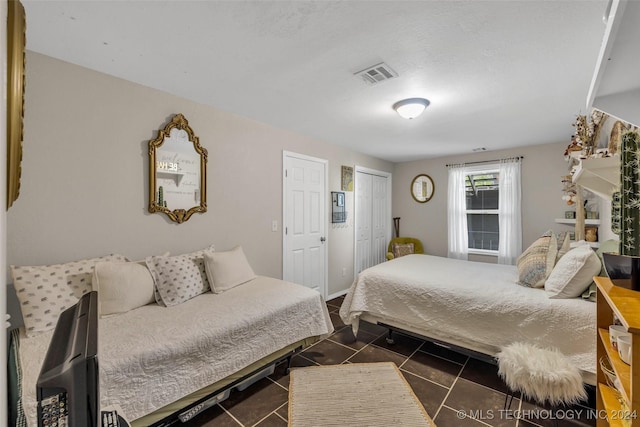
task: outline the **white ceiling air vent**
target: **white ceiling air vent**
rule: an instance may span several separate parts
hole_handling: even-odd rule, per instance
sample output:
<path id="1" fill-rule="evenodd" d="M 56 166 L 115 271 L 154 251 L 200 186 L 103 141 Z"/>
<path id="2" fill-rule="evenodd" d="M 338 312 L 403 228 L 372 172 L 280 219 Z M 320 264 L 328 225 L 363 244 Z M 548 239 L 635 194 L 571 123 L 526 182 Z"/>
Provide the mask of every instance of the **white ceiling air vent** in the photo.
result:
<path id="1" fill-rule="evenodd" d="M 378 64 L 365 69 L 354 74 L 354 75 L 359 76 L 367 83 L 371 86 L 398 76 L 398 74 L 390 68 L 387 64 L 383 63 Z"/>

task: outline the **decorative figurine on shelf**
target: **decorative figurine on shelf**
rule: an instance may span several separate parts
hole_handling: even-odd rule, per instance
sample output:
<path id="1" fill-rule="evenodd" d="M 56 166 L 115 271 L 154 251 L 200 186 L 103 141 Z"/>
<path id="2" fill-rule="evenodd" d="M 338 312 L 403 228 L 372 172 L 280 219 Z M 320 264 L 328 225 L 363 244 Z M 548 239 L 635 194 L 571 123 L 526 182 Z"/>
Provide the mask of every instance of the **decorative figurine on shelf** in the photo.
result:
<path id="1" fill-rule="evenodd" d="M 585 230 L 585 240 L 588 242 L 597 242 L 598 238 L 597 233 L 597 228 L 595 227 L 586 227 Z"/>

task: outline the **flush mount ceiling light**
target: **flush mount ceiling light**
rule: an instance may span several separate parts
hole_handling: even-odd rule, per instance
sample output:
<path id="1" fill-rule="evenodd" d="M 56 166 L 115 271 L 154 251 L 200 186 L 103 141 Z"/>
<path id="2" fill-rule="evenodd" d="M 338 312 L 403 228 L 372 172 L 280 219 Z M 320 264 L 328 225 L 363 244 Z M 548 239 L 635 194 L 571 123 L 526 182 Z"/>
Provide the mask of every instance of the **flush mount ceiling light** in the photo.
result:
<path id="1" fill-rule="evenodd" d="M 426 108 L 430 104 L 429 100 L 422 98 L 409 98 L 397 102 L 393 105 L 393 109 L 402 117 L 406 119 L 412 119 L 419 116 Z"/>

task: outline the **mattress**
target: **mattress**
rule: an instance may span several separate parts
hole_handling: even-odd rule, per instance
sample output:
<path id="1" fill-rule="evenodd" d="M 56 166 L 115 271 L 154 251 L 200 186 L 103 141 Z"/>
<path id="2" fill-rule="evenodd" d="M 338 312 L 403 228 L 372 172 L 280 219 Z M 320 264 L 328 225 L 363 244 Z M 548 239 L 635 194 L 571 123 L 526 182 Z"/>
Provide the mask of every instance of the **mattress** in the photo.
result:
<path id="1" fill-rule="evenodd" d="M 340 310 L 340 318 L 357 332 L 360 317 L 403 328 L 415 333 L 494 356 L 502 347 L 514 342 L 525 342 L 558 349 L 582 371 L 586 381 L 590 382 L 596 371 L 596 304 L 579 298 L 567 299 L 550 299 L 544 290 L 517 286 L 518 272 L 515 266 L 466 261 L 426 255 L 408 255 L 372 267 L 360 273 L 348 292 Z"/>
<path id="2" fill-rule="evenodd" d="M 102 407 L 116 405 L 122 409 L 127 420 L 136 420 L 226 377 L 267 356 L 308 337 L 325 336 L 334 330 L 324 301 L 316 291 L 277 279 L 259 276 L 253 280 L 220 294 L 206 293 L 174 307 L 160 307 L 154 303 L 119 315 L 99 319 L 100 402 Z M 28 425 L 36 427 L 36 382 L 53 330 L 28 339 L 22 332 L 19 344 L 19 361 L 22 378 L 21 396 Z"/>

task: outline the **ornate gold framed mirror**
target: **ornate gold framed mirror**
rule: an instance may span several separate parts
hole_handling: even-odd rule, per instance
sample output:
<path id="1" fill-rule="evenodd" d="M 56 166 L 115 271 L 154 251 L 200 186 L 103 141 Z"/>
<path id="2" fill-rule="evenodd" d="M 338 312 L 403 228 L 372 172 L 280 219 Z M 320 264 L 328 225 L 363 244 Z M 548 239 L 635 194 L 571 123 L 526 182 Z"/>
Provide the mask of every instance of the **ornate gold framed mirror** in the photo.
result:
<path id="1" fill-rule="evenodd" d="M 425 203 L 429 201 L 433 196 L 435 188 L 432 178 L 428 175 L 424 174 L 420 174 L 415 177 L 411 183 L 411 189 L 410 187 L 411 194 L 414 200 L 419 203 Z"/>
<path id="2" fill-rule="evenodd" d="M 182 114 L 178 114 L 162 129 L 158 130 L 158 135 L 156 139 L 149 141 L 149 213 L 159 212 L 164 213 L 173 221 L 181 223 L 187 220 L 196 212 L 203 213 L 207 211 L 206 196 L 206 176 L 207 150 L 201 146 L 197 137 Z"/>
<path id="3" fill-rule="evenodd" d="M 20 189 L 24 109 L 25 71 L 26 17 L 23 5 L 17 0 L 9 0 L 8 5 L 8 15 L 7 30 L 8 34 L 7 57 L 7 192 L 6 209 L 10 208 L 14 201 L 18 198 Z"/>

